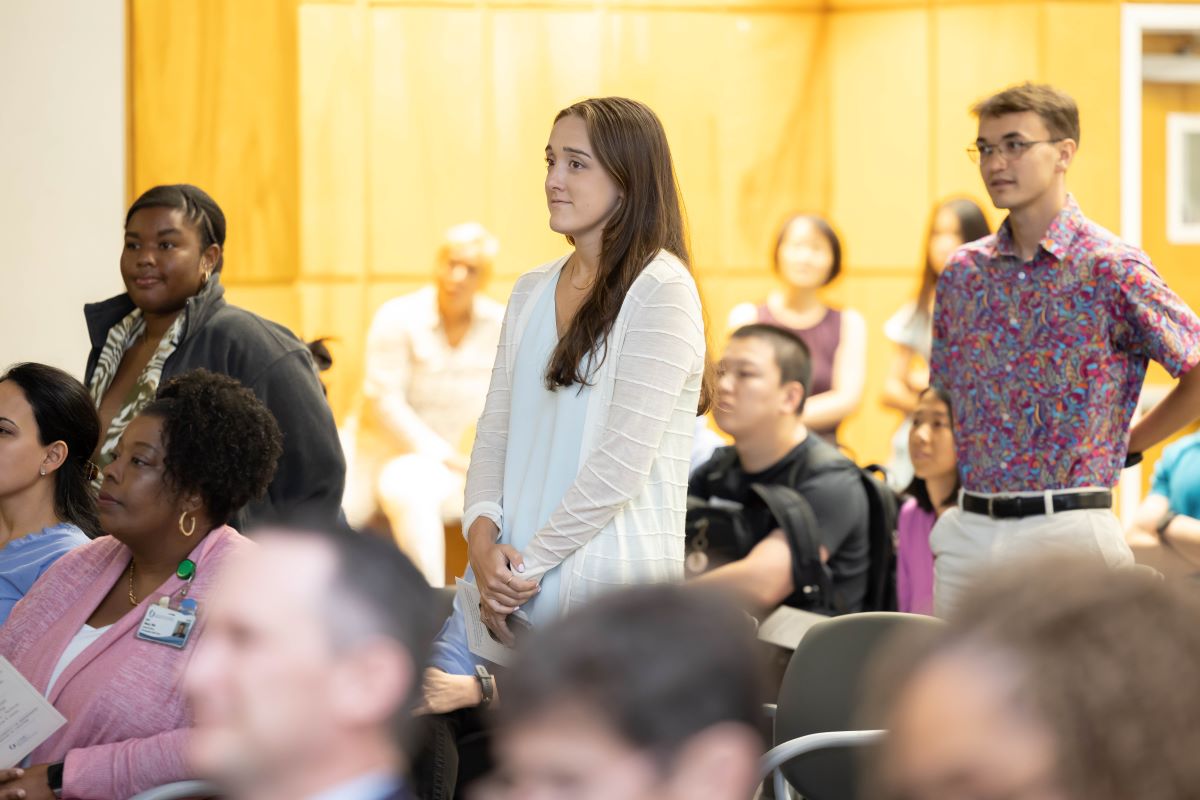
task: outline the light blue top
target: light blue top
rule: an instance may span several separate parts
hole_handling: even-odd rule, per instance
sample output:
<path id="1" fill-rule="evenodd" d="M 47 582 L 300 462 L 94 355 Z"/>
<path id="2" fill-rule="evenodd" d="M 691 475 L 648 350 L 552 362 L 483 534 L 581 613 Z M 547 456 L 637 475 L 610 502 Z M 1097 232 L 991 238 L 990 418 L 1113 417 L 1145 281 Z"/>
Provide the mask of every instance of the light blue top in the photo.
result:
<path id="1" fill-rule="evenodd" d="M 503 521 L 500 540 L 523 552 L 560 503 L 577 476 L 591 386 L 573 386 L 551 391 L 545 385 L 545 371 L 558 340 L 555 313 L 554 292 L 550 287 L 539 298 L 518 347 L 511 389 L 509 423 L 502 495 Z M 462 613 L 456 599 L 453 611 L 434 644 L 432 665 L 452 674 L 473 674 L 478 658 L 469 652 Z M 521 608 L 536 626 L 547 624 L 558 615 L 560 567 L 553 567 L 542 576 L 540 593 Z M 469 569 L 465 579 L 474 580 Z"/>
<path id="2" fill-rule="evenodd" d="M 88 537 L 77 527 L 70 523 L 61 523 L 10 541 L 0 549 L 0 625 L 6 621 L 16 603 L 25 595 L 40 576 L 58 559 L 72 549 L 89 541 Z"/>
<path id="3" fill-rule="evenodd" d="M 1168 498 L 1170 511 L 1195 518 L 1200 518 L 1200 433 L 1184 437 L 1164 449 L 1163 454 L 1155 467 L 1150 493 Z"/>

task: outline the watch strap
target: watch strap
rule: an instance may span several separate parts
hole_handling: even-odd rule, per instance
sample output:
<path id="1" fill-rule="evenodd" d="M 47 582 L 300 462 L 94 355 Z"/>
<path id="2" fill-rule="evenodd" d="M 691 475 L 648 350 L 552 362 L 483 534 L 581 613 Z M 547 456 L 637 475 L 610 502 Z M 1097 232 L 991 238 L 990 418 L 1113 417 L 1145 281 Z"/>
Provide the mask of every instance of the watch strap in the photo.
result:
<path id="1" fill-rule="evenodd" d="M 63 761 L 48 764 L 46 775 L 49 788 L 56 798 L 62 798 L 63 783 L 64 763 Z"/>
<path id="2" fill-rule="evenodd" d="M 489 706 L 493 700 L 494 696 L 494 678 L 483 665 L 476 665 L 475 670 L 475 676 L 480 685 L 482 698 L 480 706 L 485 708 Z"/>

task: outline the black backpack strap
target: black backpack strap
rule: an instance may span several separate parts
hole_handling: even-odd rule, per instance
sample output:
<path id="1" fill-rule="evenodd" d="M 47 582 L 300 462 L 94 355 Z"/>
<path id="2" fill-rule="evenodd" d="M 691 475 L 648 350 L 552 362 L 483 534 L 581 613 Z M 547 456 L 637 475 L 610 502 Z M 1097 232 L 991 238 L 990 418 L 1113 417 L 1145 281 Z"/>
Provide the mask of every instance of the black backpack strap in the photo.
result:
<path id="1" fill-rule="evenodd" d="M 871 464 L 859 470 L 868 501 L 870 528 L 868 532 L 869 562 L 867 594 L 864 598 L 864 610 L 895 611 L 898 607 L 896 581 L 897 559 L 895 536 L 901 499 L 888 485 L 886 468 L 876 464 Z"/>
<path id="2" fill-rule="evenodd" d="M 751 485 L 751 489 L 765 504 L 778 526 L 784 531 L 793 559 L 794 593 L 805 599 L 808 610 L 826 613 L 838 613 L 839 604 L 834 591 L 831 572 L 820 556 L 820 544 L 816 536 L 817 522 L 809 502 L 797 491 L 786 485 L 757 483 Z"/>

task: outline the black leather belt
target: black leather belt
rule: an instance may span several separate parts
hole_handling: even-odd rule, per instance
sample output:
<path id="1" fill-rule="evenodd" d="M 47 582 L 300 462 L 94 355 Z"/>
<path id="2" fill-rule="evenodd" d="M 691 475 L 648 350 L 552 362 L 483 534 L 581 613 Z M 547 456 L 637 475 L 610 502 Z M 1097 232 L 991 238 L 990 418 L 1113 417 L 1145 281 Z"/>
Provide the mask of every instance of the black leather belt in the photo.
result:
<path id="1" fill-rule="evenodd" d="M 964 492 L 962 497 L 961 506 L 964 511 L 988 516 L 994 519 L 1019 518 L 1047 514 L 1045 496 L 1006 496 L 986 497 Z M 1056 493 L 1050 498 L 1054 513 L 1084 509 L 1109 509 L 1112 505 L 1112 492 L 1107 490 Z"/>

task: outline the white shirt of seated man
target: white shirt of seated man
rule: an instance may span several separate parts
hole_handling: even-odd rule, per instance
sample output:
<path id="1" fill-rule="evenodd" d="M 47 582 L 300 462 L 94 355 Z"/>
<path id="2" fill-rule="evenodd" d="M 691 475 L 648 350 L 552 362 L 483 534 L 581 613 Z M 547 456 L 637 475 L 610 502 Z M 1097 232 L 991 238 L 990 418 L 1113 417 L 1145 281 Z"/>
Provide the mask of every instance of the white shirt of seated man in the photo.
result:
<path id="1" fill-rule="evenodd" d="M 483 409 L 504 313 L 503 305 L 479 294 L 491 271 L 498 246 L 495 239 L 479 224 L 469 223 L 450 228 L 439 252 L 432 285 L 386 302 L 376 313 L 368 335 L 362 405 L 354 437 L 344 507 L 351 524 L 364 525 L 378 510 L 385 514 L 400 546 L 419 564 L 432 586 L 444 585 L 444 522 L 461 517 L 467 459 L 476 421 Z"/>

